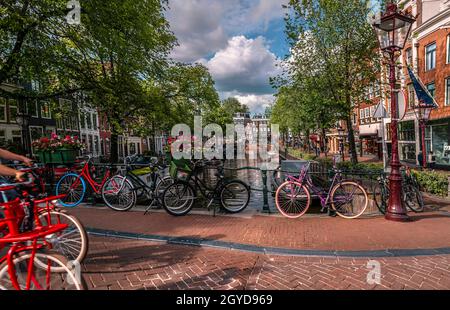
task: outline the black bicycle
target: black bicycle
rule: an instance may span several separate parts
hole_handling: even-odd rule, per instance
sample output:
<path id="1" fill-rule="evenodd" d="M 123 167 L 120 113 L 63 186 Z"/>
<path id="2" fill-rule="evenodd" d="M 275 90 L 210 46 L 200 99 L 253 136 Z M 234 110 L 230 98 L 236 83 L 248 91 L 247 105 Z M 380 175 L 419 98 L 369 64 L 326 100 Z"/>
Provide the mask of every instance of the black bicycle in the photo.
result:
<path id="1" fill-rule="evenodd" d="M 204 180 L 199 176 L 211 162 L 201 160 L 189 165 L 184 165 L 174 170 L 173 176 L 176 181 L 165 190 L 162 199 L 164 209 L 170 214 L 174 216 L 182 216 L 188 214 L 193 207 L 195 200 L 199 198 L 199 193 L 209 201 L 207 207 L 208 211 L 213 202 L 218 202 L 223 209 L 230 213 L 238 213 L 244 210 L 248 206 L 250 199 L 250 187 L 245 183 L 240 180 L 233 179 L 233 180 L 226 179 L 224 175 L 224 169 L 222 165 L 213 167 L 216 171 L 215 175 L 218 179 L 214 187 L 209 187 Z"/>
<path id="2" fill-rule="evenodd" d="M 422 194 L 417 180 L 411 172 L 409 167 L 406 167 L 404 171 L 402 171 L 402 177 L 403 179 L 402 184 L 403 200 L 406 204 L 407 208 L 414 212 L 418 213 L 424 211 L 424 203 Z M 389 180 L 385 174 L 381 174 L 383 175 L 378 178 L 379 186 L 376 191 L 375 189 L 373 194 L 376 205 L 381 213 L 384 214 L 386 213 L 390 193 L 389 188 Z"/>
<path id="3" fill-rule="evenodd" d="M 118 174 L 106 181 L 102 189 L 102 197 L 107 206 L 116 211 L 128 211 L 136 205 L 138 200 L 142 200 L 151 201 L 146 209 L 145 214 L 150 210 L 162 206 L 161 197 L 167 187 L 173 183 L 172 177 L 163 175 L 166 168 L 167 167 L 156 159 L 148 163 L 133 163 L 130 156 L 125 161 L 125 169 L 120 169 Z"/>

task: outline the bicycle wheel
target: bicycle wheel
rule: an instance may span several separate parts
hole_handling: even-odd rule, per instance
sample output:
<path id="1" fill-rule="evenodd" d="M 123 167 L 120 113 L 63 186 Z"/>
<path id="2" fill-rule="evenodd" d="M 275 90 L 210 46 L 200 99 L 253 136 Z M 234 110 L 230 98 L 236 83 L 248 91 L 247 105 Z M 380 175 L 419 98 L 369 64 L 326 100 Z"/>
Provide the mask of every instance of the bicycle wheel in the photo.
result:
<path id="1" fill-rule="evenodd" d="M 379 184 L 381 185 L 376 186 L 374 190 L 373 196 L 376 206 L 380 212 L 380 213 L 385 214 L 386 212 L 386 208 L 388 201 L 389 197 L 386 185 Z"/>
<path id="2" fill-rule="evenodd" d="M 425 211 L 424 210 L 424 203 L 422 194 L 416 186 L 409 184 L 404 187 L 404 200 L 408 208 L 412 211 L 417 213 Z"/>
<path id="3" fill-rule="evenodd" d="M 368 200 L 367 193 L 363 187 L 358 184 L 354 182 L 349 181 L 345 181 L 336 185 L 333 189 L 331 193 L 331 206 L 334 211 L 340 216 L 347 219 L 353 219 L 358 217 L 362 215 L 365 211 L 368 205 Z"/>
<path id="4" fill-rule="evenodd" d="M 275 198 L 276 206 L 280 213 L 286 217 L 294 219 L 300 217 L 306 213 L 309 208 L 311 203 L 311 199 L 309 191 L 305 186 L 297 182 L 287 181 L 279 186 L 276 192 Z"/>
<path id="5" fill-rule="evenodd" d="M 87 255 L 89 245 L 89 241 L 87 233 L 84 227 L 77 218 L 60 211 L 53 210 L 49 213 L 45 211 L 39 214 L 39 219 L 43 226 L 46 226 L 58 224 L 67 224 L 68 226 L 65 230 L 45 237 L 47 242 L 49 242 L 53 250 L 66 257 L 71 261 L 75 261 L 81 264 Z"/>
<path id="6" fill-rule="evenodd" d="M 195 197 L 193 188 L 187 183 L 181 182 L 176 182 L 168 187 L 164 192 L 162 201 L 164 209 L 170 214 L 174 216 L 181 216 L 185 215 L 190 211 L 193 206 Z"/>
<path id="7" fill-rule="evenodd" d="M 221 205 L 227 212 L 232 213 L 238 213 L 244 210 L 248 206 L 250 199 L 250 192 L 248 186 L 243 182 L 239 180 L 233 180 L 225 183 L 222 188 L 220 194 Z"/>
<path id="8" fill-rule="evenodd" d="M 155 190 L 157 197 L 162 197 L 162 196 L 164 192 L 170 185 L 174 183 L 174 180 L 169 176 L 165 176 L 167 177 L 162 178 L 158 183 Z"/>
<path id="9" fill-rule="evenodd" d="M 70 208 L 78 206 L 83 200 L 86 192 L 86 185 L 84 179 L 79 175 L 74 173 L 70 173 L 65 175 L 61 178 L 57 184 L 56 189 L 56 195 L 65 195 L 65 198 L 58 200 L 60 204 L 65 207 L 70 207 Z"/>
<path id="10" fill-rule="evenodd" d="M 35 254 L 32 262 L 32 254 L 27 252 L 19 254 L 13 259 L 14 272 L 14 276 L 21 290 L 82 290 L 86 289 L 86 285 L 81 275 L 79 266 L 72 267 L 66 258 L 60 255 L 51 253 L 43 253 L 39 252 Z M 16 290 L 14 286 L 9 273 L 9 269 L 7 261 L 0 266 L 0 289 L 5 290 Z M 30 275 L 29 287 L 27 289 L 27 281 Z M 30 267 L 32 268 L 30 273 Z M 57 271 L 56 269 L 62 270 Z"/>
<path id="11" fill-rule="evenodd" d="M 103 186 L 101 191 L 103 200 L 107 206 L 113 210 L 117 211 L 124 212 L 129 210 L 135 206 L 137 202 L 137 196 L 134 187 L 130 181 L 126 178 L 120 175 L 116 175 L 107 180 Z"/>

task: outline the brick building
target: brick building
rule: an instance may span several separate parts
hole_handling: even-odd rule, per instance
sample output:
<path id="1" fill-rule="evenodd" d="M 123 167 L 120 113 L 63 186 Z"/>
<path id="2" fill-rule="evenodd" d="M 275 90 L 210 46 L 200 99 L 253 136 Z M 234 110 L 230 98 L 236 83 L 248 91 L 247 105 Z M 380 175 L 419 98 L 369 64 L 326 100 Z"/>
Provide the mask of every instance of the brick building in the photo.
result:
<path id="1" fill-rule="evenodd" d="M 399 5 L 403 10 L 417 17 L 417 21 L 413 24 L 410 37 L 405 46 L 398 64 L 403 69 L 397 71 L 397 81 L 399 109 L 399 153 L 401 161 L 418 165 L 418 155 L 422 148 L 421 145 L 419 123 L 413 108 L 417 102 L 415 91 L 407 71 L 407 65 L 410 65 L 429 91 L 435 98 L 439 106 L 432 114 L 426 130 L 427 151 L 432 150 L 436 158 L 437 165 L 443 168 L 450 168 L 450 0 L 401 0 Z M 389 93 L 388 76 L 388 67 L 383 67 L 380 84 L 369 87 L 365 98 L 355 107 L 354 126 L 359 156 L 382 157 L 383 147 L 383 141 L 387 142 L 384 148 L 389 156 L 391 147 L 390 134 L 390 98 L 385 95 Z M 375 109 L 381 100 L 385 109 L 387 118 L 374 117 Z"/>
<path id="2" fill-rule="evenodd" d="M 407 64 L 411 66 L 440 107 L 432 112 L 426 131 L 426 138 L 427 152 L 432 151 L 436 157 L 436 164 L 445 168 L 450 168 L 450 0 L 406 0 L 400 2 L 406 11 L 418 16 L 410 37 L 402 54 L 403 69 L 401 83 L 401 87 L 405 90 L 407 103 L 407 112 L 399 127 L 400 145 L 400 156 L 402 160 L 416 163 L 418 154 L 422 149 L 420 136 L 419 123 L 412 108 L 417 104 L 417 99 L 406 69 Z"/>

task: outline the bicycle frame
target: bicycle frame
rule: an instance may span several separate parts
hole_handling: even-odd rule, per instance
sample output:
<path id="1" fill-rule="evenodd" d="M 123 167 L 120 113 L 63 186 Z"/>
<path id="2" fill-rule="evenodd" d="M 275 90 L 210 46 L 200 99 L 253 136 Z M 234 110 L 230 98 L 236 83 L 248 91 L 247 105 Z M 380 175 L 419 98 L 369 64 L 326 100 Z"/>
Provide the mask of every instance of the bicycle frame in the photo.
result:
<path id="1" fill-rule="evenodd" d="M 25 216 L 25 212 L 23 210 L 23 204 L 17 197 L 15 200 L 3 203 L 0 205 L 4 210 L 5 218 L 0 220 L 0 229 L 8 229 L 8 233 L 0 239 L 0 249 L 5 247 L 8 244 L 13 244 L 5 256 L 0 258 L 0 264 L 6 261 L 8 265 L 8 273 L 13 286 L 17 290 L 22 290 L 17 279 L 14 266 L 14 256 L 15 254 L 27 251 L 31 251 L 31 257 L 29 262 L 25 289 L 29 290 L 32 281 L 35 285 L 39 285 L 33 278 L 33 265 L 36 252 L 40 249 L 51 245 L 44 239 L 42 243 L 38 243 L 38 239 L 45 238 L 45 236 L 65 230 L 69 226 L 66 224 L 57 224 L 44 227 L 40 221 L 39 221 L 37 212 L 35 212 L 34 216 L 37 221 L 37 226 L 33 231 L 29 232 L 21 233 L 19 228 Z M 47 203 L 54 198 L 51 197 L 40 201 L 36 201 L 33 207 L 36 208 L 38 203 L 47 202 L 46 210 L 50 210 L 50 204 Z M 32 241 L 32 245 L 25 245 L 22 243 Z"/>
<path id="2" fill-rule="evenodd" d="M 293 176 L 289 175 L 287 177 L 288 181 L 292 182 L 296 182 L 306 186 L 312 193 L 320 199 L 321 205 L 324 208 L 328 206 L 330 201 L 331 193 L 332 190 L 337 183 L 340 178 L 340 174 L 336 173 L 334 176 L 329 189 L 328 192 L 323 188 L 314 185 L 311 178 L 307 174 L 307 169 L 305 173 L 301 172 L 301 176 L 297 178 Z"/>
<path id="3" fill-rule="evenodd" d="M 126 178 L 128 178 L 135 184 L 139 185 L 133 189 L 137 191 L 142 189 L 143 190 L 147 193 L 149 192 L 153 192 L 156 188 L 157 183 L 158 179 L 163 180 L 161 176 L 157 171 L 151 172 L 152 184 L 150 187 L 135 174 L 131 171 L 127 171 L 126 174 Z M 123 185 L 122 185 L 120 191 L 123 187 Z"/>
<path id="4" fill-rule="evenodd" d="M 102 183 L 97 183 L 91 176 L 89 169 L 90 168 L 89 161 L 90 163 L 89 159 L 84 165 L 81 172 L 78 174 L 80 178 L 82 178 L 87 181 L 96 194 L 99 194 L 103 186 L 109 178 L 112 172 L 108 169 L 103 178 L 101 182 Z M 80 181 L 78 179 L 72 184 L 71 189 L 76 188 L 79 184 Z"/>

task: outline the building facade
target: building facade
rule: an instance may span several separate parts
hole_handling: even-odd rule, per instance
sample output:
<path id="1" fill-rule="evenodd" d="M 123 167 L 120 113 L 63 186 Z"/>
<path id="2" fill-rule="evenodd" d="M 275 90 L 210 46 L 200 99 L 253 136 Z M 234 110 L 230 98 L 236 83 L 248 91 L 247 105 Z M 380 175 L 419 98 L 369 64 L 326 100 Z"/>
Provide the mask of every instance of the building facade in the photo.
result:
<path id="1" fill-rule="evenodd" d="M 412 85 L 406 70 L 407 65 L 411 66 L 429 92 L 435 99 L 440 107 L 432 112 L 426 128 L 426 145 L 427 155 L 431 150 L 435 156 L 436 164 L 443 168 L 450 168 L 450 0 L 408 0 L 410 1 L 400 1 L 406 11 L 418 16 L 417 20 L 413 27 L 410 39 L 406 45 L 402 55 L 403 70 L 402 75 L 402 88 L 405 92 L 407 101 L 406 114 L 399 127 L 399 134 L 401 142 L 401 160 L 417 163 L 418 154 L 422 151 L 420 127 L 414 112 L 414 107 L 418 102 Z"/>
<path id="2" fill-rule="evenodd" d="M 22 151 L 21 147 L 23 144 L 22 128 L 17 124 L 16 118 L 18 110 L 19 109 L 17 100 L 4 98 L 0 97 L 0 147 L 7 148 L 12 148 L 13 150 Z M 12 91 L 17 90 L 18 86 L 11 84 L 5 84 L 1 86 L 4 90 L 8 91 Z"/>
<path id="3" fill-rule="evenodd" d="M 100 145 L 100 132 L 98 112 L 96 108 L 91 106 L 89 103 L 89 97 L 83 93 L 78 95 L 79 115 L 80 132 L 81 140 L 86 146 L 85 153 L 89 154 L 95 157 L 98 157 L 102 155 L 102 151 Z"/>

